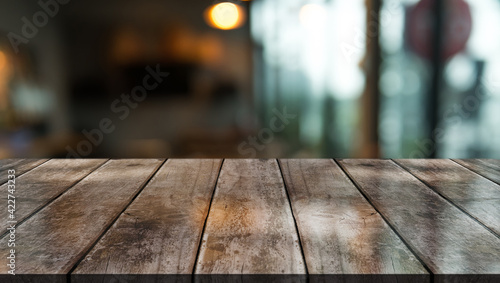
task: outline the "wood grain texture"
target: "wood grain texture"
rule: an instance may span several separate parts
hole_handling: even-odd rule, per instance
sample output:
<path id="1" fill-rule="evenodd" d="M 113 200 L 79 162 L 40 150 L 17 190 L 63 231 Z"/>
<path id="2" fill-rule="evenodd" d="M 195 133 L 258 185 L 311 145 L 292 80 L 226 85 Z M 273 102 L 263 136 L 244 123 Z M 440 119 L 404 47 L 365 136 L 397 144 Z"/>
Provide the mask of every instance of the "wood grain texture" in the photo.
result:
<path id="1" fill-rule="evenodd" d="M 305 267 L 293 218 L 278 165 L 276 160 L 230 160 L 224 161 L 206 225 L 195 273 L 204 274 L 305 274 Z"/>
<path id="2" fill-rule="evenodd" d="M 476 173 L 485 177 L 498 184 L 500 184 L 500 160 L 494 159 L 465 159 L 467 160 L 454 159 L 454 161 L 458 163 Z"/>
<path id="3" fill-rule="evenodd" d="M 15 216 L 17 221 L 20 222 L 33 213 L 44 206 L 90 173 L 105 162 L 107 159 L 52 159 L 25 174 L 16 178 L 16 190 L 14 195 L 16 199 L 16 209 Z M 6 221 L 9 213 L 6 208 L 0 211 L 0 219 Z M 0 186 L 0 191 L 7 192 L 7 184 Z M 7 194 L 2 194 L 2 201 L 7 204 Z"/>
<path id="4" fill-rule="evenodd" d="M 16 229 L 16 258 L 18 262 L 17 274 L 67 274 L 71 269 L 85 254 L 125 208 L 140 190 L 162 162 L 161 160 L 111 160 L 93 172 L 49 205 L 30 218 Z M 0 256 L 5 259 L 8 253 L 7 236 L 0 240 Z M 0 265 L 0 274 L 7 273 L 7 265 Z M 54 174 L 60 175 L 61 166 Z"/>
<path id="5" fill-rule="evenodd" d="M 500 186 L 489 180 L 473 172 L 450 160 L 436 159 L 410 159 L 405 160 L 394 160 L 399 164 L 405 168 L 422 181 L 459 207 L 500 236 Z"/>
<path id="6" fill-rule="evenodd" d="M 500 239 L 464 213 L 444 199 L 405 170 L 389 160 L 339 160 L 339 162 L 371 202 L 405 240 L 416 254 L 423 260 L 433 273 L 441 274 L 445 273 L 452 274 L 496 274 L 500 273 Z"/>
<path id="7" fill-rule="evenodd" d="M 73 274 L 192 274 L 203 228 L 222 160 L 180 160 L 170 159 L 161 168 L 147 186 L 128 208 L 124 212 L 110 229 L 74 271 Z"/>
<path id="8" fill-rule="evenodd" d="M 297 224 L 309 274 L 424 274 L 428 273 L 419 261 L 385 222 L 375 209 L 371 206 L 334 161 L 330 159 L 301 160 L 280 160 L 281 167 Z"/>
<path id="9" fill-rule="evenodd" d="M 47 161 L 47 159 L 2 159 L 0 162 L 0 185 L 6 183 L 8 176 L 8 170 L 13 169 L 16 171 L 16 178 L 20 176 L 26 172 L 34 168 Z"/>

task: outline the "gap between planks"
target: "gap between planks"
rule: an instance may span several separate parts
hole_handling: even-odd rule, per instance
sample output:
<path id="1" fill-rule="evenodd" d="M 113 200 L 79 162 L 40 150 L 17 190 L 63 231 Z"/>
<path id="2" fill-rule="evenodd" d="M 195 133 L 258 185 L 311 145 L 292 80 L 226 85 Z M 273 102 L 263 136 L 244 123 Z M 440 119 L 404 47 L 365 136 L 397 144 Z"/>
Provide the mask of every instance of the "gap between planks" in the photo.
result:
<path id="1" fill-rule="evenodd" d="M 483 172 L 479 171 L 481 170 L 470 168 L 472 167 L 467 166 L 462 162 L 466 161 L 465 162 L 468 160 L 453 159 L 449 159 L 453 162 L 459 165 L 476 174 L 498 185 L 500 185 L 500 182 L 497 180 L 495 180 L 488 176 Z M 500 175 L 500 172 L 499 173 Z"/>
<path id="2" fill-rule="evenodd" d="M 338 165 L 354 186 L 362 195 L 365 199 L 382 218 L 389 227 L 390 227 L 403 243 L 412 253 L 418 260 L 430 275 L 430 282 L 434 282 L 434 274 L 429 267 L 415 251 L 409 243 L 395 228 L 388 220 L 385 215 L 380 212 L 379 210 L 365 193 L 361 190 L 359 186 L 352 176 L 336 158 L 332 160 Z"/>
<path id="3" fill-rule="evenodd" d="M 194 275 L 196 270 L 197 264 L 199 257 L 206 228 L 208 217 L 209 216 L 212 205 L 217 187 L 220 177 L 220 176 L 225 159 L 222 159 L 214 186 L 209 204 L 207 212 L 202 229 L 202 232 L 201 232 L 197 250 L 191 274 Z"/>
<path id="4" fill-rule="evenodd" d="M 279 159 L 276 159 L 280 173 L 280 176 L 282 180 L 287 198 L 294 223 L 296 232 L 298 237 L 298 241 L 300 248 L 305 269 L 305 274 L 307 275 L 309 274 L 308 267 L 305 257 L 304 250 L 301 240 L 301 236 L 299 231 L 297 222 L 296 218 L 294 214 L 294 211 L 292 207 L 292 203 L 290 197 L 290 196 L 286 182 L 283 174 L 283 170 Z"/>
<path id="5" fill-rule="evenodd" d="M 83 176 L 71 185 L 52 198 L 46 203 L 26 216 L 21 220 L 16 223 L 16 228 L 18 227 L 27 221 L 34 216 L 39 212 L 44 209 L 55 201 L 70 190 L 72 188 L 94 172 L 109 162 L 110 159 L 108 159 L 99 165 L 91 171 Z M 22 175 L 37 168 L 51 160 L 55 160 L 53 159 L 47 159 L 47 160 L 36 166 L 30 169 L 22 174 L 18 176 L 16 176 L 16 179 Z M 2 234 L 0 234 L 0 239 L 4 239 L 2 238 L 9 234 L 9 231 L 8 230 Z"/>
<path id="6" fill-rule="evenodd" d="M 67 277 L 67 282 L 71 282 L 71 276 L 73 272 L 78 266 L 85 258 L 88 254 L 97 244 L 108 231 L 126 210 L 134 201 L 140 194 L 166 162 L 168 159 L 164 159 L 161 163 L 151 174 L 131 200 L 123 209 L 110 223 L 96 240 L 89 247 L 75 263 L 66 275 Z"/>
<path id="7" fill-rule="evenodd" d="M 305 263 L 296 228 L 279 166 L 276 159 L 232 159 L 225 162 L 220 175 L 218 185 L 203 235 L 203 240 L 195 272 L 197 274 L 279 274 L 283 273 L 292 274 L 305 274 Z M 228 240 L 233 242 L 230 246 L 225 246 Z M 281 238 L 277 242 L 272 236 Z M 255 221 L 255 216 L 263 216 Z M 229 247 L 219 249 L 219 246 Z M 229 227 L 227 223 L 232 223 Z"/>
<path id="8" fill-rule="evenodd" d="M 391 159 L 392 162 L 410 174 L 416 179 L 423 184 L 428 188 L 437 194 L 446 201 L 458 209 L 467 216 L 480 225 L 495 236 L 500 239 L 500 235 L 487 226 L 481 221 L 472 215 L 467 211 L 463 208 L 458 205 L 451 199 L 443 194 L 439 191 L 435 189 L 429 184 L 424 180 L 415 175 L 411 170 L 402 164 L 393 159 Z M 492 182 L 496 185 L 498 184 L 478 173 L 473 171 L 466 167 L 456 162 L 451 159 L 448 160 L 452 161 L 461 166 L 468 171 L 484 179 Z"/>
<path id="9" fill-rule="evenodd" d="M 19 174 L 18 173 L 16 169 L 16 178 L 17 178 L 23 175 L 40 166 L 51 160 L 52 159 L 45 159 L 44 161 L 26 170 Z M 8 183 L 8 180 L 7 180 L 0 182 L 0 186 L 2 186 L 7 183 Z M 17 160 L 19 159 L 15 159 L 13 160 Z M 44 159 L 39 159 L 42 160 Z M 21 160 L 20 158 L 19 160 Z M 14 164 L 13 166 L 15 166 Z"/>
<path id="10" fill-rule="evenodd" d="M 497 274 L 500 269 L 497 255 L 500 250 L 499 239 L 486 230 L 480 225 L 448 202 L 413 176 L 390 160 L 382 160 L 368 159 L 364 160 L 342 159 L 338 161 L 351 175 L 359 186 L 386 217 L 413 248 L 413 249 L 435 274 Z"/>

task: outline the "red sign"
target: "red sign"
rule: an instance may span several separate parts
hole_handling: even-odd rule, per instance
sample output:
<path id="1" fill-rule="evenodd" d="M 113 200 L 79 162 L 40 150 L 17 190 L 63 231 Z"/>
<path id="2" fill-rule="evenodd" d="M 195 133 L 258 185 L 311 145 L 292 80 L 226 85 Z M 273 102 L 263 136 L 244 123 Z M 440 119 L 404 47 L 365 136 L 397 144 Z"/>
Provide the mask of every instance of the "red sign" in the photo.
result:
<path id="1" fill-rule="evenodd" d="M 442 57 L 445 61 L 465 49 L 466 44 L 471 33 L 472 25 L 472 19 L 469 5 L 464 0 L 444 0 L 444 10 L 443 29 L 444 37 L 442 41 Z M 408 22 L 407 29 L 409 44 L 412 50 L 419 55 L 428 59 L 432 57 L 432 49 L 434 21 L 434 15 L 433 6 L 437 0 L 422 0 L 408 10 Z"/>

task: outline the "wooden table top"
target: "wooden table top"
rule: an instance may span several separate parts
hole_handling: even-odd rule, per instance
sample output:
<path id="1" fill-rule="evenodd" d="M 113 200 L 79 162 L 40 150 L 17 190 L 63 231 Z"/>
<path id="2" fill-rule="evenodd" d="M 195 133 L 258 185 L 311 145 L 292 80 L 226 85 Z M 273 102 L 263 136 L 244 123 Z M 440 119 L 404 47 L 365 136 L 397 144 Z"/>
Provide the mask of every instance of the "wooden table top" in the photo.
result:
<path id="1" fill-rule="evenodd" d="M 500 272 L 500 160 L 450 160 L 278 159 L 115 159 L 53 159 L 47 160 L 12 159 L 0 161 L 0 183 L 4 208 L 0 209 L 0 218 L 7 229 L 11 220 L 15 220 L 14 242 L 11 230 L 2 229 L 0 241 L 0 256 L 6 264 L 0 264 L 0 280 L 11 279 L 8 257 L 15 248 L 15 278 L 37 275 L 51 281 L 83 281 L 95 276 L 120 276 L 131 280 L 174 275 L 177 281 L 191 282 L 193 278 L 215 279 L 211 275 L 232 281 L 244 275 L 257 281 L 270 279 L 289 282 L 328 281 L 337 276 L 349 276 L 359 281 L 376 276 L 420 282 L 447 281 L 452 275 L 456 279 L 498 280 Z M 12 182 L 8 182 L 8 170 L 15 170 L 15 191 L 8 192 Z M 8 209 L 8 199 L 15 197 L 15 212 Z"/>

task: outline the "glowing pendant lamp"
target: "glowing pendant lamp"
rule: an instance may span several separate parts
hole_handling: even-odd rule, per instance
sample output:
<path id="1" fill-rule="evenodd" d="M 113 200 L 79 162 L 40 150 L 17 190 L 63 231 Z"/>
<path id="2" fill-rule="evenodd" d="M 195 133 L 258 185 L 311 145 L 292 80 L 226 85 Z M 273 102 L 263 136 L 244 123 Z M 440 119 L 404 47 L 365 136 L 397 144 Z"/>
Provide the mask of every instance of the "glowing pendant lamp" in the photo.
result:
<path id="1" fill-rule="evenodd" d="M 208 25 L 212 26 L 211 27 L 223 30 L 228 30 L 235 29 L 240 27 L 244 24 L 245 20 L 245 11 L 243 7 L 239 5 L 229 2 L 223 2 L 216 4 L 209 7 L 205 10 L 205 19 Z"/>

